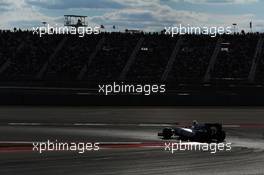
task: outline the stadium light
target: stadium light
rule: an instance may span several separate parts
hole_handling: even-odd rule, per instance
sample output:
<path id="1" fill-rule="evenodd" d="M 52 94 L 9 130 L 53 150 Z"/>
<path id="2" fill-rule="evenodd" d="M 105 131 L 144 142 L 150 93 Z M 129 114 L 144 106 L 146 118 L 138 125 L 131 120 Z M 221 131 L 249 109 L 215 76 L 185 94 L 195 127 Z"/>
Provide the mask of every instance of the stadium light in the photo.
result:
<path id="1" fill-rule="evenodd" d="M 44 26 L 45 27 L 47 23 L 48 22 L 43 21 L 42 23 Z"/>
<path id="2" fill-rule="evenodd" d="M 234 35 L 236 32 L 236 28 L 237 24 L 235 23 L 233 23 L 234 29 Z"/>
<path id="3" fill-rule="evenodd" d="M 252 34 L 253 32 L 253 24 L 251 20 L 250 22 L 249 26 L 250 24 L 250 30 Z"/>

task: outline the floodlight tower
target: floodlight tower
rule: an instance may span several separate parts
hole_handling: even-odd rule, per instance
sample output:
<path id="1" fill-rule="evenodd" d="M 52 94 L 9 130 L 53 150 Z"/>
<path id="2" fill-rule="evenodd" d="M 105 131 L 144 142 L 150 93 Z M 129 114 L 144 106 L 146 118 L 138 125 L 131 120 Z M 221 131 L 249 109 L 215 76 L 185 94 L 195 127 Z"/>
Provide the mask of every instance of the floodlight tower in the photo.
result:
<path id="1" fill-rule="evenodd" d="M 236 34 L 237 23 L 233 23 L 234 30 L 234 34 Z"/>
<path id="2" fill-rule="evenodd" d="M 64 26 L 71 27 L 76 27 L 74 28 L 83 27 L 87 27 L 87 25 L 86 20 L 87 16 L 75 15 L 64 15 L 65 20 L 64 21 Z"/>
<path id="3" fill-rule="evenodd" d="M 47 23 L 48 22 L 44 21 L 42 23 L 45 28 L 47 24 Z"/>

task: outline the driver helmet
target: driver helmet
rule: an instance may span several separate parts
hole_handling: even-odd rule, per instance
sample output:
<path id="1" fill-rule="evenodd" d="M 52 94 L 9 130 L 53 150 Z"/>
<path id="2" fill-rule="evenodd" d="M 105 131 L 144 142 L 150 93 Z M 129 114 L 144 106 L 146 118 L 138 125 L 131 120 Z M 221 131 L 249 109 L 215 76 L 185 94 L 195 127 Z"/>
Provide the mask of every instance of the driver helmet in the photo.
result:
<path id="1" fill-rule="evenodd" d="M 199 123 L 195 120 L 193 120 L 193 126 L 197 125 Z"/>

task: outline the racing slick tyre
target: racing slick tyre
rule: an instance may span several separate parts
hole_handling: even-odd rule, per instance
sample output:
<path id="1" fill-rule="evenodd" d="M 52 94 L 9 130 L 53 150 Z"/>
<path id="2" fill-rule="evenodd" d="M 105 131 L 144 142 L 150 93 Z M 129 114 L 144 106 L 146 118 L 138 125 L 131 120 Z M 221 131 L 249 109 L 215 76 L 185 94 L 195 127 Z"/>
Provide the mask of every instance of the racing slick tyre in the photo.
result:
<path id="1" fill-rule="evenodd" d="M 173 135 L 173 129 L 171 128 L 164 128 L 162 134 L 163 132 L 163 138 L 166 139 L 171 139 L 171 138 Z"/>
<path id="2" fill-rule="evenodd" d="M 226 135 L 225 131 L 221 131 L 217 136 L 216 140 L 217 138 L 217 142 L 221 143 L 222 142 L 225 140 L 226 136 Z"/>

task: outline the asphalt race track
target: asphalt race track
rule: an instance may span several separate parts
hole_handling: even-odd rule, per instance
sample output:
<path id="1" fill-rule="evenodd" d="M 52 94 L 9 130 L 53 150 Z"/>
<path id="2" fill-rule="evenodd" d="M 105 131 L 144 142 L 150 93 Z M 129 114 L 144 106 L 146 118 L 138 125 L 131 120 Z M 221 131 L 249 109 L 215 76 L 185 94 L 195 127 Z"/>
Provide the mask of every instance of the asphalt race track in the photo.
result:
<path id="1" fill-rule="evenodd" d="M 172 108 L 162 108 L 152 107 L 138 108 L 134 107 L 128 108 L 107 107 L 109 108 L 61 107 L 0 107 L 0 174 L 7 175 L 19 174 L 20 175 L 31 175 L 35 174 L 46 175 L 54 174 L 73 175 L 122 174 L 126 175 L 133 174 L 155 174 L 159 175 L 168 174 L 184 174 L 188 175 L 197 174 L 220 174 L 224 175 L 228 174 L 233 175 L 239 174 L 252 175 L 264 175 L 264 108 Z M 166 126 L 186 126 L 191 124 L 192 120 L 198 120 L 198 122 L 222 122 L 227 133 L 227 137 L 226 142 L 232 143 L 232 151 L 219 151 L 213 154 L 208 151 L 177 151 L 173 154 L 165 150 L 163 144 L 166 141 L 160 140 L 157 136 L 157 132 Z M 98 142 L 103 143 L 99 151 L 90 151 L 80 154 L 76 152 L 56 151 L 45 152 L 41 154 L 32 151 L 32 148 L 22 146 L 28 144 L 32 146 L 31 142 L 44 142 L 48 140 L 64 142 Z M 175 139 L 170 142 L 177 142 Z"/>

